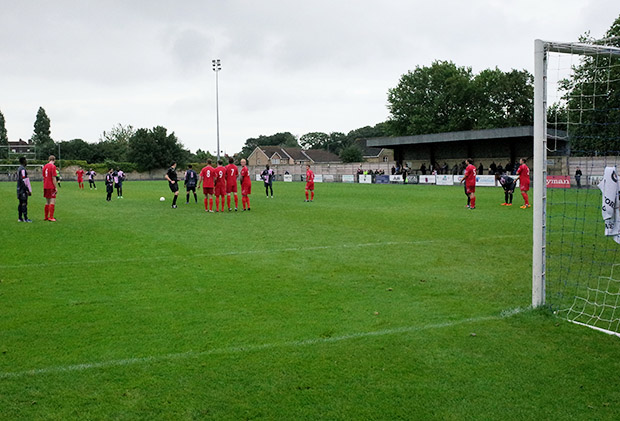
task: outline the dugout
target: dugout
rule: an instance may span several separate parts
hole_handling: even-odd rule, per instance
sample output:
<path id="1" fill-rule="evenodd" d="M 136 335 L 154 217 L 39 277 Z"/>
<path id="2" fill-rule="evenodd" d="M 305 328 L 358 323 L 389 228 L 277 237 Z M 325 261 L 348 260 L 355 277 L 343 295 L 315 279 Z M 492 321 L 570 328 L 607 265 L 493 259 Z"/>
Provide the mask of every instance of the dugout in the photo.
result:
<path id="1" fill-rule="evenodd" d="M 435 164 L 441 169 L 446 164 L 448 168 L 447 173 L 452 173 L 455 166 L 459 168 L 464 159 L 468 157 L 473 158 L 477 167 L 482 163 L 486 174 L 491 163 L 504 165 L 509 162 L 516 163 L 522 157 L 528 158 L 528 164 L 532 169 L 533 145 L 533 138 L 534 130 L 533 126 L 503 128 L 442 133 L 411 136 L 371 138 L 367 139 L 367 146 L 394 149 L 394 158 L 396 162 L 408 165 L 412 173 L 419 173 L 422 164 L 428 169 L 431 164 Z M 548 156 L 568 156 L 570 152 L 568 140 L 565 132 L 549 129 L 548 134 Z"/>

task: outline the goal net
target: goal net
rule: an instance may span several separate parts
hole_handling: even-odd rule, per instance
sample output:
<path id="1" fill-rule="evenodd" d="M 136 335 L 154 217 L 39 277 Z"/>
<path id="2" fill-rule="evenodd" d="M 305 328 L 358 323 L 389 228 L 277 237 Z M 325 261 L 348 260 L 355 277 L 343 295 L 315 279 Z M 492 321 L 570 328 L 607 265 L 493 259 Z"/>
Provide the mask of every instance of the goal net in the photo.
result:
<path id="1" fill-rule="evenodd" d="M 620 38 L 615 38 L 589 43 L 556 43 L 536 40 L 534 138 L 534 176 L 533 307 L 547 305 L 559 316 L 567 320 L 620 336 L 620 234 L 620 217 L 617 175 L 620 167 Z M 559 144 L 568 145 L 564 154 L 548 159 L 548 153 L 556 150 Z"/>

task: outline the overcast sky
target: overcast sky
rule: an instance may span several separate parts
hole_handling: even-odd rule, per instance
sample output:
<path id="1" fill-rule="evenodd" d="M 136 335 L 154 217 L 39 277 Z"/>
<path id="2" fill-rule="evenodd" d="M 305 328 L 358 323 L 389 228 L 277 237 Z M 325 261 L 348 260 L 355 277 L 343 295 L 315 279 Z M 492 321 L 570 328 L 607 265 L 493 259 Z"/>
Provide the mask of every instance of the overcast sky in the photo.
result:
<path id="1" fill-rule="evenodd" d="M 619 0 L 408 0 L 295 0 L 79 0 L 0 0 L 0 111 L 4 114 L 9 140 L 30 139 L 38 107 L 42 106 L 50 117 L 52 136 L 56 141 L 80 138 L 90 142 L 98 141 L 103 131 L 119 124 L 150 128 L 160 125 L 174 132 L 187 149 L 216 151 L 216 110 L 215 77 L 210 60 L 220 58 L 223 66 L 219 74 L 220 149 L 231 154 L 239 151 L 247 138 L 287 131 L 299 136 L 312 131 L 345 132 L 387 120 L 387 90 L 396 86 L 401 75 L 418 66 L 429 66 L 434 60 L 448 60 L 477 72 L 487 68 L 533 70 L 534 39 L 571 42 L 587 31 L 600 39 L 620 13 Z"/>

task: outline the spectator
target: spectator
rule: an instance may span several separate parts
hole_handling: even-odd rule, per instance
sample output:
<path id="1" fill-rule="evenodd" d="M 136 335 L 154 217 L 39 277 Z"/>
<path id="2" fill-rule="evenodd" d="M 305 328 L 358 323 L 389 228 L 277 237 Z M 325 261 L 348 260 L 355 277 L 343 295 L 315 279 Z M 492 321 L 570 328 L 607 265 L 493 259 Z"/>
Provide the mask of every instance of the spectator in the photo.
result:
<path id="1" fill-rule="evenodd" d="M 582 176 L 582 172 L 578 166 L 576 169 L 575 175 L 575 179 L 577 184 L 577 188 L 581 188 L 581 183 L 580 181 Z"/>

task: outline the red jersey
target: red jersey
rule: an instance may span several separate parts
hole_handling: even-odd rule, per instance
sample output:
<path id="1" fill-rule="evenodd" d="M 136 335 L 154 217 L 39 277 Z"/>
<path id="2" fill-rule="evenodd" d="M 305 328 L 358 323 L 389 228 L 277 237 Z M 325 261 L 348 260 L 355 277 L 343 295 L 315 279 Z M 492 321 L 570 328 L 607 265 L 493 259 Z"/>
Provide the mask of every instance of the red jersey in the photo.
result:
<path id="1" fill-rule="evenodd" d="M 525 164 L 521 164 L 518 169 L 516 174 L 520 176 L 519 177 L 520 185 L 529 185 L 530 181 L 530 171 L 529 167 Z"/>
<path id="2" fill-rule="evenodd" d="M 229 164 L 225 167 L 226 171 L 226 181 L 227 185 L 232 184 L 236 184 L 239 173 L 238 167 L 235 165 L 231 163 L 232 164 Z"/>
<path id="3" fill-rule="evenodd" d="M 464 177 L 466 186 L 475 186 L 476 182 L 476 180 L 477 170 L 475 166 L 471 164 L 470 164 L 466 167 Z"/>
<path id="4" fill-rule="evenodd" d="M 246 165 L 241 169 L 241 183 L 242 185 L 246 185 L 251 184 L 251 178 L 250 180 L 249 170 Z"/>
<path id="5" fill-rule="evenodd" d="M 312 170 L 308 169 L 306 173 L 306 181 L 309 182 L 314 182 L 314 174 Z"/>
<path id="6" fill-rule="evenodd" d="M 216 184 L 216 195 L 222 196 L 226 194 L 226 171 L 225 167 L 221 166 L 216 167 L 215 170 L 216 178 L 215 180 Z"/>
<path id="7" fill-rule="evenodd" d="M 208 187 L 213 188 L 216 175 L 215 170 L 212 166 L 209 165 L 201 169 L 200 176 L 200 177 L 203 181 L 203 187 Z"/>
<path id="8" fill-rule="evenodd" d="M 77 179 L 79 182 L 83 181 L 84 170 L 80 169 L 77 172 L 76 170 Z"/>
<path id="9" fill-rule="evenodd" d="M 44 182 L 43 189 L 55 189 L 54 180 L 57 174 L 57 169 L 54 164 L 49 163 L 44 166 L 42 170 L 43 178 L 43 184 Z"/>

